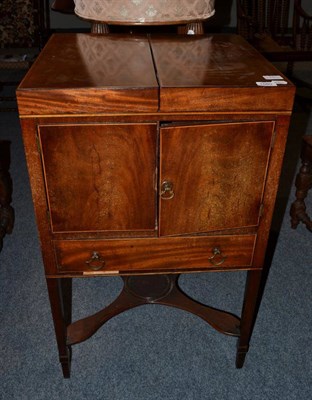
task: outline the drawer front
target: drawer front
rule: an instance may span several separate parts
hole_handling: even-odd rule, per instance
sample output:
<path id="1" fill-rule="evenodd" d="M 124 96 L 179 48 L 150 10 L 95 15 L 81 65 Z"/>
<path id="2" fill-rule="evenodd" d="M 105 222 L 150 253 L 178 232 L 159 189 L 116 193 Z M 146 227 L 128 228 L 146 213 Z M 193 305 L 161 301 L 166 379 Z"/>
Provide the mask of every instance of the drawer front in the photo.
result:
<path id="1" fill-rule="evenodd" d="M 131 273 L 167 272 L 192 271 L 210 269 L 221 269 L 234 267 L 247 267 L 251 266 L 256 235 L 239 235 L 235 236 L 193 237 L 156 238 L 115 240 L 72 240 L 54 241 L 54 245 L 59 273 L 81 273 L 85 275 Z"/>

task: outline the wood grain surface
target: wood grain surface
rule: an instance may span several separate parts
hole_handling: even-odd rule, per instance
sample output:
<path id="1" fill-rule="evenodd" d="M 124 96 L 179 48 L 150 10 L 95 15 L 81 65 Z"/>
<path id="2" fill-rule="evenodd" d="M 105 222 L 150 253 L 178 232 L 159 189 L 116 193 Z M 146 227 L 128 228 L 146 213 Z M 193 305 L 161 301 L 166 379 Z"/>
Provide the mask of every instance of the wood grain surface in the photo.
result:
<path id="1" fill-rule="evenodd" d="M 93 124 L 67 125 L 61 125 L 39 126 L 39 133 L 45 177 L 45 181 L 53 232 L 84 231 L 154 230 L 156 221 L 156 199 L 155 184 L 157 124 L 127 124 L 113 125 L 109 124 L 97 125 Z"/>
<path id="2" fill-rule="evenodd" d="M 141 275 L 159 275 L 198 272 L 248 270 L 241 320 L 232 319 L 229 331 L 239 337 L 237 367 L 242 367 L 247 350 L 262 293 L 261 284 L 265 256 L 295 90 L 290 82 L 241 38 L 235 35 L 224 35 L 165 37 L 145 37 L 78 34 L 60 34 L 52 37 L 20 85 L 17 95 L 27 162 L 55 329 L 64 376 L 69 377 L 70 356 L 67 345 L 86 339 L 100 327 L 111 310 L 113 315 L 132 307 L 127 296 L 118 298 L 111 307 L 71 325 L 71 278 L 112 275 L 131 275 L 146 292 L 146 281 Z M 190 302 L 187 297 L 180 298 L 177 290 L 168 305 L 180 306 Z M 226 313 L 218 312 L 217 319 L 227 324 Z M 150 279 L 151 292 L 161 280 Z M 129 294 L 129 285 L 123 292 Z M 132 298 L 140 299 L 137 292 Z"/>
<path id="3" fill-rule="evenodd" d="M 233 236 L 173 238 L 157 238 L 124 240 L 72 241 L 54 241 L 59 272 L 88 272 L 92 271 L 86 263 L 91 258 L 93 253 L 97 252 L 104 260 L 105 264 L 101 270 L 93 272 L 96 274 L 114 272 L 131 273 L 149 271 L 149 272 L 189 270 L 210 269 L 220 269 L 231 267 L 250 267 L 254 247 L 255 235 L 239 235 Z M 219 263 L 225 257 L 224 262 L 216 266 L 209 259 L 213 254 L 214 248 L 219 248 L 223 254 L 214 260 Z"/>
<path id="4" fill-rule="evenodd" d="M 87 113 L 128 110 L 135 111 L 158 111 L 158 85 L 154 70 L 153 62 L 148 40 L 144 37 L 116 36 L 99 36 L 88 34 L 58 34 L 52 36 L 48 43 L 20 85 L 17 94 L 20 114 L 42 114 Z"/>
<path id="5" fill-rule="evenodd" d="M 261 110 L 292 110 L 294 85 L 242 38 L 236 35 L 229 35 L 215 34 L 203 36 L 152 37 L 151 42 L 160 88 L 160 110 L 164 112 L 175 111 L 205 110 L 210 111 L 229 111 L 248 110 L 252 111 Z M 271 84 L 272 79 L 265 78 L 269 76 L 279 76 L 283 84 L 275 84 L 275 86 L 258 87 L 259 83 Z"/>
<path id="6" fill-rule="evenodd" d="M 160 235 L 171 235 L 227 229 L 257 225 L 259 221 L 259 215 L 267 169 L 274 124 L 273 122 L 246 122 L 244 123 L 226 123 L 165 127 L 161 129 L 160 150 L 160 182 L 169 181 L 173 184 L 174 197 L 169 200 L 161 200 L 160 207 Z"/>

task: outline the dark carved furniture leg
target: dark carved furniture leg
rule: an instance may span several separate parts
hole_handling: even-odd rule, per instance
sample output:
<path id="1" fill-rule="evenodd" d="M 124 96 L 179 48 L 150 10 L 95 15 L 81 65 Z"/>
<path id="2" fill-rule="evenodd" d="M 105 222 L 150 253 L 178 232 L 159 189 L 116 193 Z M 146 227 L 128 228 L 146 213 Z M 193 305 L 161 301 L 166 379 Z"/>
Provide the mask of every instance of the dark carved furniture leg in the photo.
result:
<path id="1" fill-rule="evenodd" d="M 59 279 L 53 278 L 47 278 L 47 283 L 50 302 L 54 325 L 57 341 L 59 353 L 59 357 L 61 364 L 64 378 L 70 378 L 71 351 L 69 346 L 67 345 L 66 340 L 67 325 L 71 316 L 71 298 L 68 304 L 66 302 L 71 296 L 71 278 L 65 278 Z M 64 282 L 60 281 L 64 280 Z"/>
<path id="2" fill-rule="evenodd" d="M 245 358 L 249 348 L 249 343 L 252 333 L 258 309 L 259 304 L 261 299 L 261 293 L 262 271 L 256 270 L 254 271 L 248 271 L 245 292 L 243 307 L 241 316 L 240 331 L 240 336 L 238 342 L 237 352 L 236 359 L 236 368 L 242 368 L 244 364 Z"/>
<path id="3" fill-rule="evenodd" d="M 14 210 L 10 205 L 12 198 L 12 181 L 8 171 L 9 167 L 9 142 L 3 140 L 0 144 L 0 252 L 3 244 L 3 239 L 6 234 L 10 234 L 12 232 L 14 221 Z"/>
<path id="4" fill-rule="evenodd" d="M 302 147 L 301 156 L 302 164 L 299 172 L 296 178 L 295 184 L 296 188 L 296 200 L 292 203 L 290 211 L 291 221 L 291 227 L 295 229 L 301 221 L 306 226 L 308 230 L 312 231 L 312 222 L 308 215 L 306 211 L 305 199 L 308 193 L 312 186 L 312 136 L 304 136 L 302 142 Z"/>
<path id="5" fill-rule="evenodd" d="M 135 307 L 146 304 L 160 304 L 179 308 L 195 314 L 203 319 L 216 329 L 222 333 L 233 336 L 239 336 L 240 332 L 240 319 L 232 314 L 203 305 L 190 298 L 182 292 L 177 283 L 178 275 L 149 275 L 145 276 L 134 276 L 124 277 L 124 287 L 117 299 L 107 307 L 93 315 L 75 322 L 67 327 L 67 345 L 71 345 L 79 343 L 91 337 L 106 321 L 122 312 Z"/>

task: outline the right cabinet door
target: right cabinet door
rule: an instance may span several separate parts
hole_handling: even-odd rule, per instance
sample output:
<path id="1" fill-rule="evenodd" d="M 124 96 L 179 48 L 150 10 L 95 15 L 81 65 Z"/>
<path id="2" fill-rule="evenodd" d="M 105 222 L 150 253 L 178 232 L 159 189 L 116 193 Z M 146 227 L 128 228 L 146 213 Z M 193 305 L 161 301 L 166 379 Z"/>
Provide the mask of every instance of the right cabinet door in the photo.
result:
<path id="1" fill-rule="evenodd" d="M 162 127 L 160 132 L 160 180 L 159 223 L 160 235 L 178 235 L 256 226 L 258 225 L 270 154 L 271 145 L 274 131 L 274 121 L 255 122 L 221 123 L 212 123 L 184 126 L 170 126 Z"/>

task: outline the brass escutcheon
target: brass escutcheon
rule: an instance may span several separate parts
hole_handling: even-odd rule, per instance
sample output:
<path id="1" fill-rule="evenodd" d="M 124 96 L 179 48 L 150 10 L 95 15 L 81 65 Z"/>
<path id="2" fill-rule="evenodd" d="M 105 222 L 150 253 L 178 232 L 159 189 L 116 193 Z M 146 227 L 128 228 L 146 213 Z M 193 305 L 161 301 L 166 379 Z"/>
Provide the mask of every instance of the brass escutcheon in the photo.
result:
<path id="1" fill-rule="evenodd" d="M 160 192 L 161 199 L 165 200 L 169 200 L 173 198 L 175 194 L 174 195 L 173 187 L 173 183 L 169 181 L 163 181 L 161 185 L 161 194 Z"/>
<path id="2" fill-rule="evenodd" d="M 101 269 L 105 266 L 105 261 L 102 257 L 98 252 L 94 251 L 90 259 L 86 261 L 85 262 L 91 270 L 96 271 L 100 270 Z"/>

